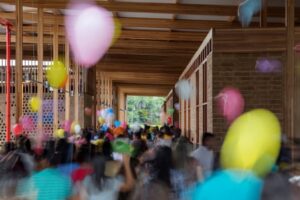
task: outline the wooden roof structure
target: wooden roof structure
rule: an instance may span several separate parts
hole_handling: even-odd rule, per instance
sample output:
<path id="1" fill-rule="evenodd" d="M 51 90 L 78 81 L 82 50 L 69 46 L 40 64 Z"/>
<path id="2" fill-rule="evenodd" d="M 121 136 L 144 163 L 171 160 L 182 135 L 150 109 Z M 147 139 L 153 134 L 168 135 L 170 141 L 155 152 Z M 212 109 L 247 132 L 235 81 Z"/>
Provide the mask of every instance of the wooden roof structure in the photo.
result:
<path id="1" fill-rule="evenodd" d="M 118 18 L 122 25 L 122 34 L 119 40 L 112 46 L 104 57 L 97 66 L 97 70 L 106 72 L 116 85 L 139 85 L 147 87 L 151 86 L 156 87 L 168 87 L 171 89 L 192 56 L 197 49 L 208 32 L 212 28 L 228 29 L 231 28 L 241 28 L 237 15 L 238 4 L 243 0 L 105 0 L 96 0 L 97 4 L 109 10 L 113 13 L 114 17 Z M 44 11 L 44 17 L 43 21 L 44 25 L 44 43 L 48 44 L 52 44 L 53 25 L 58 23 L 59 44 L 65 44 L 64 15 L 68 12 L 67 7 L 69 0 L 22 0 L 23 12 L 23 57 L 30 56 L 36 48 L 38 41 L 37 34 L 38 28 L 37 24 L 38 18 L 37 8 L 42 7 Z M 259 27 L 263 26 L 276 27 L 284 27 L 285 19 L 285 2 L 281 0 L 273 0 L 271 1 L 263 0 L 264 6 L 260 14 L 256 15 L 251 23 L 250 27 Z M 16 19 L 16 2 L 19 0 L 1 0 L 0 7 L 0 16 L 9 20 L 15 23 Z M 296 1 L 298 7 L 295 13 L 296 23 L 300 20 L 300 1 Z M 2 47 L 5 41 L 4 31 L 0 29 L 0 43 Z M 51 56 L 51 49 L 50 47 L 47 54 L 47 47 L 44 51 L 44 56 Z M 0 49 L 0 55 L 4 53 L 4 47 Z M 16 40 L 13 32 L 12 42 Z M 65 50 L 61 46 L 60 51 Z"/>

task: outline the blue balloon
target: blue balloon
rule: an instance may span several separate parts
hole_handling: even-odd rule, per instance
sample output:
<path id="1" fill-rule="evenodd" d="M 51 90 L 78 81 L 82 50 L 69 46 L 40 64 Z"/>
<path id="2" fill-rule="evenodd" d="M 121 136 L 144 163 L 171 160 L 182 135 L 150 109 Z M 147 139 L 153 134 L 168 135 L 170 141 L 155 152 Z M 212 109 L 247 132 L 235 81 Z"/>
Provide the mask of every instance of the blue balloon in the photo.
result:
<path id="1" fill-rule="evenodd" d="M 243 27 L 249 26 L 251 22 L 254 15 L 259 11 L 260 11 L 261 7 L 261 0 L 247 0 L 245 1 L 239 5 L 238 14 L 239 20 L 241 23 Z"/>
<path id="2" fill-rule="evenodd" d="M 105 124 L 101 127 L 101 131 L 107 132 L 106 131 L 108 130 L 108 126 Z"/>
<path id="3" fill-rule="evenodd" d="M 115 121 L 114 122 L 114 126 L 116 127 L 120 127 L 121 126 L 121 122 L 117 120 Z"/>
<path id="4" fill-rule="evenodd" d="M 201 185 L 196 188 L 193 194 L 192 200 L 221 200 L 219 199 L 226 200 L 260 200 L 261 193 L 263 185 L 263 181 L 257 177 L 253 173 L 246 171 L 242 171 L 224 170 L 215 173 L 214 175 Z"/>
<path id="5" fill-rule="evenodd" d="M 112 108 L 108 108 L 107 111 L 108 114 L 113 114 L 114 112 Z"/>

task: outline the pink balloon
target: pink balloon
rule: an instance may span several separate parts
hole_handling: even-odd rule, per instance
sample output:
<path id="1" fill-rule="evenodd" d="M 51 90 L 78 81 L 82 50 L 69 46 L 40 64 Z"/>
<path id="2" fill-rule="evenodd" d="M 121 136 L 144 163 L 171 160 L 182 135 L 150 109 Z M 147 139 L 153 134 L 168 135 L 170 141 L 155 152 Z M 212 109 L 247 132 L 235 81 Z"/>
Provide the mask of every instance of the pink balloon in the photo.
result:
<path id="1" fill-rule="evenodd" d="M 219 111 L 222 116 L 225 117 L 228 122 L 229 123 L 233 122 L 244 110 L 244 108 L 245 102 L 243 97 L 238 89 L 230 87 L 226 88 L 224 88 L 219 94 L 217 97 L 217 102 Z"/>
<path id="2" fill-rule="evenodd" d="M 33 119 L 29 116 L 22 116 L 22 118 L 21 116 L 19 120 L 20 126 L 21 124 L 25 132 L 26 131 L 33 131 L 34 129 L 34 124 Z"/>
<path id="3" fill-rule="evenodd" d="M 67 132 L 69 133 L 71 128 L 71 122 L 69 120 L 65 120 L 63 123 L 63 124 L 62 128 Z"/>
<path id="4" fill-rule="evenodd" d="M 67 16 L 65 22 L 67 34 L 70 43 L 71 49 L 77 62 L 84 67 L 88 68 L 96 64 L 102 57 L 106 52 L 110 46 L 112 42 L 114 31 L 114 22 L 112 16 L 112 14 L 108 11 L 92 4 L 80 4 L 71 4 L 68 8 L 72 13 Z"/>
<path id="5" fill-rule="evenodd" d="M 22 134 L 23 130 L 23 128 L 21 124 L 15 124 L 13 127 L 13 132 L 15 136 L 18 136 Z"/>
<path id="6" fill-rule="evenodd" d="M 121 122 L 121 127 L 125 129 L 127 128 L 127 123 L 125 122 Z"/>
<path id="7" fill-rule="evenodd" d="M 98 109 L 96 113 L 97 117 L 100 117 L 101 115 L 101 111 L 99 110 Z"/>

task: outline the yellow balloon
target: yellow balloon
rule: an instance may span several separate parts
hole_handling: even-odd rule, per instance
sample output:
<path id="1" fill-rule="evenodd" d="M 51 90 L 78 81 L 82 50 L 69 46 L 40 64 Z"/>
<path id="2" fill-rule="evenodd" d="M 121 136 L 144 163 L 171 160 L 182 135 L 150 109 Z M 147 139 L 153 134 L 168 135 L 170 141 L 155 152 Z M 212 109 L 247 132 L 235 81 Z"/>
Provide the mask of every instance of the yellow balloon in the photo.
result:
<path id="1" fill-rule="evenodd" d="M 68 76 L 67 70 L 64 64 L 60 61 L 54 61 L 52 66 L 51 64 L 46 72 L 46 77 L 49 84 L 52 88 L 56 88 L 57 89 L 62 88 L 64 87 L 67 80 Z"/>
<path id="2" fill-rule="evenodd" d="M 114 34 L 112 42 L 113 45 L 118 39 L 121 35 L 122 31 L 122 26 L 119 20 L 115 18 L 114 21 Z"/>
<path id="3" fill-rule="evenodd" d="M 102 125 L 105 123 L 105 119 L 101 117 L 99 117 L 98 120 L 99 124 Z"/>
<path id="4" fill-rule="evenodd" d="M 38 97 L 32 97 L 29 101 L 29 103 L 30 107 L 33 112 L 38 112 L 40 109 L 42 102 L 40 98 Z"/>
<path id="5" fill-rule="evenodd" d="M 233 122 L 228 131 L 221 150 L 221 165 L 227 169 L 233 169 L 250 170 L 259 176 L 264 176 L 270 171 L 275 163 L 279 153 L 280 148 L 281 134 L 280 122 L 272 112 L 264 109 L 255 109 L 240 116 Z"/>
<path id="6" fill-rule="evenodd" d="M 57 138 L 64 138 L 65 136 L 64 129 L 60 129 L 56 130 L 54 137 L 55 136 Z"/>

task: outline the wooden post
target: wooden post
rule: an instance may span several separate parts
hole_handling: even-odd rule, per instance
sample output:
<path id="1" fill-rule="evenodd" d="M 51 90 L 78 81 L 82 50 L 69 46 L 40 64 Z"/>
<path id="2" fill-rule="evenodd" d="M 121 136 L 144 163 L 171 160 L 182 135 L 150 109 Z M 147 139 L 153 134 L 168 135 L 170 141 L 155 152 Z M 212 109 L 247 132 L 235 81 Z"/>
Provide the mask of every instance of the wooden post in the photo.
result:
<path id="1" fill-rule="evenodd" d="M 74 120 L 78 122 L 79 118 L 79 67 L 77 63 L 75 65 L 75 73 L 74 80 L 75 78 L 74 85 Z"/>
<path id="2" fill-rule="evenodd" d="M 69 75 L 68 77 L 65 88 L 65 120 L 70 120 L 70 77 Z M 70 57 L 69 48 L 69 44 L 66 38 L 65 47 L 65 66 L 67 69 L 68 76 L 69 74 L 70 76 L 70 70 L 69 72 L 70 66 Z"/>
<path id="3" fill-rule="evenodd" d="M 285 106 L 285 116 L 286 130 L 289 137 L 293 140 L 295 132 L 300 131 L 300 122 L 295 120 L 299 119 L 299 113 L 298 111 L 299 105 L 297 105 L 297 101 L 296 97 L 298 96 L 297 88 L 295 86 L 295 82 L 296 84 L 295 78 L 300 79 L 297 76 L 295 69 L 295 56 L 294 52 L 295 36 L 295 20 L 294 22 L 295 16 L 295 0 L 286 0 L 286 18 L 285 16 L 286 22 L 287 44 L 287 60 L 285 74 L 285 89 L 286 93 Z M 292 147 L 292 159 L 294 162 L 294 155 L 293 144 Z"/>
<path id="4" fill-rule="evenodd" d="M 58 126 L 58 89 L 53 88 L 53 129 L 54 131 L 57 130 Z M 59 47 L 58 38 L 58 25 L 56 21 L 54 25 L 53 42 L 53 60 L 56 61 L 58 60 Z"/>
<path id="5" fill-rule="evenodd" d="M 260 27 L 267 27 L 267 23 L 268 9 L 268 0 L 261 0 L 261 5 L 262 3 L 261 7 L 260 18 Z"/>
<path id="6" fill-rule="evenodd" d="M 19 119 L 22 115 L 23 107 L 23 87 L 22 83 L 23 79 L 22 80 L 23 72 L 22 68 L 23 54 L 23 7 L 22 0 L 16 0 L 16 61 L 15 76 L 16 106 L 16 112 L 15 119 L 17 123 Z"/>
<path id="7" fill-rule="evenodd" d="M 43 54 L 43 43 L 44 45 L 43 38 L 43 8 L 38 7 L 38 22 L 37 26 L 38 32 L 38 37 L 37 52 L 38 60 L 37 79 L 37 83 L 38 81 L 37 88 L 37 96 L 41 99 L 43 99 L 43 59 L 44 61 Z M 37 123 L 38 133 L 41 133 L 43 124 L 42 122 L 43 120 L 43 109 L 40 109 L 38 113 L 38 121 Z"/>

